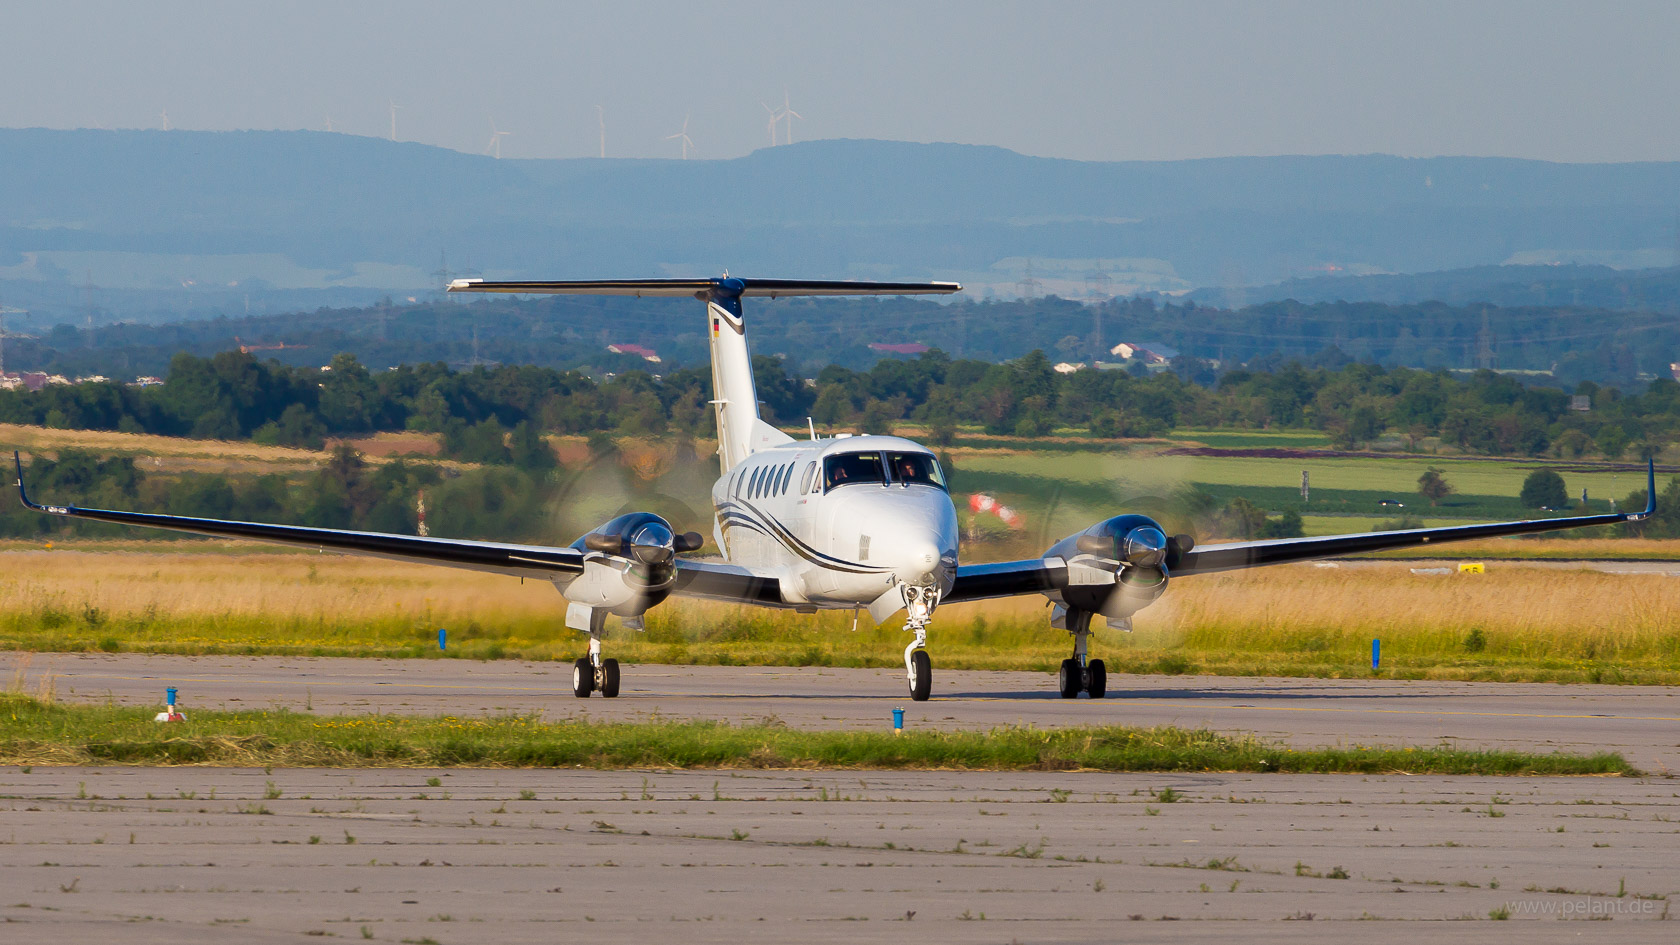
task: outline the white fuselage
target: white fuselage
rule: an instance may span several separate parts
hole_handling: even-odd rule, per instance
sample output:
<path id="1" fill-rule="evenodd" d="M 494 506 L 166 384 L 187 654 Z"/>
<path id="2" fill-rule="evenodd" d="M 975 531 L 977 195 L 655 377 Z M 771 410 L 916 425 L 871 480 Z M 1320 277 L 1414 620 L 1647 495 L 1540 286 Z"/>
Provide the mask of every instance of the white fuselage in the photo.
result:
<path id="1" fill-rule="evenodd" d="M 749 453 L 714 485 L 715 537 L 727 561 L 778 575 L 785 600 L 821 609 L 865 607 L 898 584 L 937 589 L 941 596 L 950 590 L 956 573 L 958 529 L 954 507 L 930 451 L 912 441 L 891 436 L 860 436 L 784 443 Z M 892 457 L 925 470 L 932 463 L 933 477 L 897 474 L 890 464 Z M 850 466 L 851 478 L 830 466 L 832 461 Z M 882 465 L 880 474 L 871 479 L 870 456 Z"/>

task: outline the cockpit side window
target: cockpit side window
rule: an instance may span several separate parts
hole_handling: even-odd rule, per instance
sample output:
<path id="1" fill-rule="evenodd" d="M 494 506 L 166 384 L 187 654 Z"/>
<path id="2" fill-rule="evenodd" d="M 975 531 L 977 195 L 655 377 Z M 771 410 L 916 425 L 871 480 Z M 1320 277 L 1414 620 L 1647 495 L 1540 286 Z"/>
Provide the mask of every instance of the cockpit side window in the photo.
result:
<path id="1" fill-rule="evenodd" d="M 948 485 L 936 459 L 931 455 L 923 453 L 890 453 L 888 465 L 894 482 L 905 485 L 914 484 L 930 485 L 945 490 Z"/>
<path id="2" fill-rule="evenodd" d="M 886 482 L 879 452 L 861 452 L 831 455 L 824 458 L 824 481 L 825 491 L 841 486 L 862 483 L 880 484 Z"/>

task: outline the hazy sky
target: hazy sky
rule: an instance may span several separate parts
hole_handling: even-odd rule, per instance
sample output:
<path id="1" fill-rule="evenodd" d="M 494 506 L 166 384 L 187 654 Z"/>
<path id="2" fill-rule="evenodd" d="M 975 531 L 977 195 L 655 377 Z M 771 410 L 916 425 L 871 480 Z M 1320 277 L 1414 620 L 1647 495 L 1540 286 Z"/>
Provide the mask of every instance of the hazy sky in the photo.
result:
<path id="1" fill-rule="evenodd" d="M 597 104 L 604 110 L 610 157 L 675 157 L 685 114 L 697 157 L 735 157 L 770 143 L 763 104 L 779 104 L 785 87 L 797 112 L 795 139 L 858 137 L 993 144 L 1036 155 L 1105 160 L 1297 153 L 1500 155 L 1575 161 L 1680 160 L 1676 94 L 1680 89 L 1680 4 L 1544 2 L 1003 3 L 999 2 L 622 2 L 241 2 L 0 0 L 0 126 L 157 128 L 166 109 L 172 127 L 195 129 L 325 129 L 384 137 L 396 102 L 398 137 L 472 152 L 485 151 L 495 121 L 507 157 L 587 157 L 598 151 Z"/>

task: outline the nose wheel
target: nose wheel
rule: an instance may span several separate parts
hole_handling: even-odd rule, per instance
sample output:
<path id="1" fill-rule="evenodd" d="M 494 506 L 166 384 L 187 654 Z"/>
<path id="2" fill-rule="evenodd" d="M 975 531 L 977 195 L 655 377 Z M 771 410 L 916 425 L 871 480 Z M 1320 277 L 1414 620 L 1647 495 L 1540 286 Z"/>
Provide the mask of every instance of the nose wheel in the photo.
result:
<path id="1" fill-rule="evenodd" d="M 930 698 L 932 677 L 931 658 L 925 649 L 916 649 L 910 654 L 908 669 L 908 684 L 911 700 L 918 702 L 926 701 Z"/>

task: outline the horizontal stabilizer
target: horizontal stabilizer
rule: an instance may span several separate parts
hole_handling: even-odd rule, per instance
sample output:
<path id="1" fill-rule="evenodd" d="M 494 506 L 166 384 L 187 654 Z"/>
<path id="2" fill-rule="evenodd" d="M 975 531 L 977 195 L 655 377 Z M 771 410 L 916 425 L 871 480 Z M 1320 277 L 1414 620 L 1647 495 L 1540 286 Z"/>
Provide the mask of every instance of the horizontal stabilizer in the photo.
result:
<path id="1" fill-rule="evenodd" d="M 723 277 L 711 279 L 664 279 L 553 281 L 487 281 L 476 279 L 456 279 L 449 286 L 447 291 L 518 294 L 574 294 L 646 297 L 706 297 L 712 293 L 753 297 L 951 294 L 962 290 L 961 284 L 948 282 L 865 282 L 834 280 L 752 279 Z"/>

